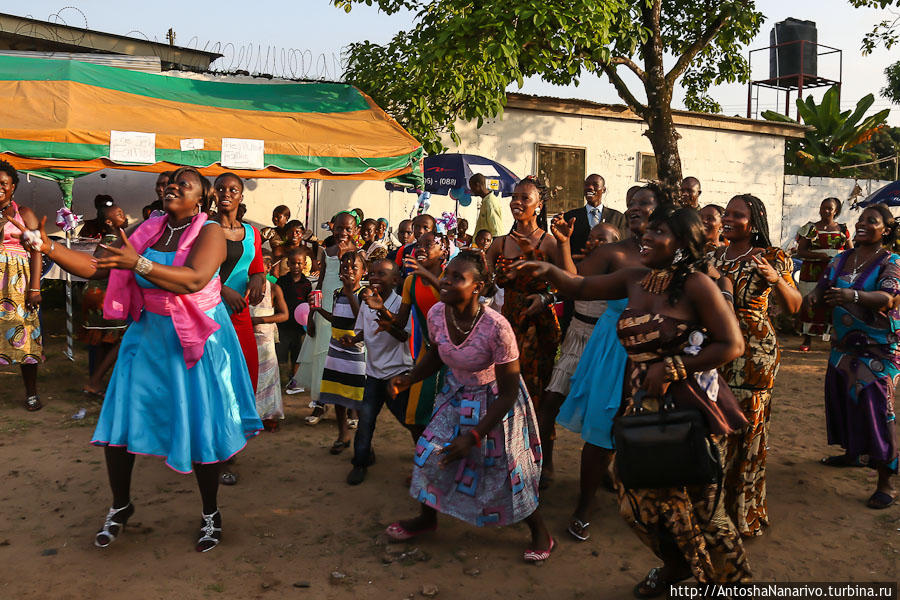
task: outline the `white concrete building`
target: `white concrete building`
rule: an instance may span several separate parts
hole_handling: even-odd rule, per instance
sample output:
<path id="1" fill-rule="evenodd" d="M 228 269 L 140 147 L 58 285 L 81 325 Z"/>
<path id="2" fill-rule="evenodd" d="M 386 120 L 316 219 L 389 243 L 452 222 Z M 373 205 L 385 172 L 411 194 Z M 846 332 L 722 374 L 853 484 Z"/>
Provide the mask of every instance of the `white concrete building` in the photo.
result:
<path id="1" fill-rule="evenodd" d="M 559 206 L 549 208 L 552 214 L 581 204 L 581 183 L 587 174 L 598 173 L 606 178 L 608 206 L 623 210 L 625 190 L 652 177 L 655 171 L 650 142 L 643 134 L 647 125 L 624 106 L 510 94 L 507 108 L 501 117 L 486 121 L 479 130 L 473 123 L 462 123 L 458 129 L 463 143 L 452 151 L 481 155 L 498 161 L 520 176 L 545 172 L 554 186 L 561 186 Z M 684 176 L 693 175 L 702 181 L 701 204 L 724 204 L 736 193 L 753 193 L 767 204 L 773 243 L 781 242 L 784 186 L 784 139 L 802 136 L 803 127 L 748 119 L 675 111 L 675 124 L 681 137 L 679 144 Z M 346 208 L 361 208 L 367 216 L 386 216 L 394 226 L 414 210 L 415 194 L 387 191 L 381 182 L 312 180 L 308 187 L 306 180 L 259 180 L 248 181 L 245 195 L 248 221 L 268 225 L 272 209 L 281 203 L 290 207 L 293 217 L 312 224 L 321 224 L 337 211 Z M 75 211 L 93 217 L 92 198 L 99 193 L 112 194 L 134 220 L 139 218 L 141 207 L 153 200 L 155 175 L 132 172 L 107 170 L 78 179 L 74 186 Z M 61 205 L 56 183 L 33 180 L 21 184 L 16 198 L 41 213 L 52 214 Z M 432 197 L 431 215 L 454 209 L 455 203 L 448 197 Z M 459 212 L 474 226 L 477 206 L 461 207 Z"/>

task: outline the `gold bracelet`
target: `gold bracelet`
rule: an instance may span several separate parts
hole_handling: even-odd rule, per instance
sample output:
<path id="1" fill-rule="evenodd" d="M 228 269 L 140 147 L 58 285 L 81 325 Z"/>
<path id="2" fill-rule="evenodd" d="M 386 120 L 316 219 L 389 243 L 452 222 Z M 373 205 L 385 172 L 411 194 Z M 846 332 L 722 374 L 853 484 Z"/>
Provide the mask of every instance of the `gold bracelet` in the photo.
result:
<path id="1" fill-rule="evenodd" d="M 673 357 L 673 363 L 676 370 L 680 379 L 687 379 L 687 371 L 682 359 L 682 357 L 677 355 Z"/>
<path id="2" fill-rule="evenodd" d="M 139 256 L 135 265 L 132 270 L 142 276 L 145 276 L 151 272 L 153 268 L 153 262 L 143 256 Z"/>

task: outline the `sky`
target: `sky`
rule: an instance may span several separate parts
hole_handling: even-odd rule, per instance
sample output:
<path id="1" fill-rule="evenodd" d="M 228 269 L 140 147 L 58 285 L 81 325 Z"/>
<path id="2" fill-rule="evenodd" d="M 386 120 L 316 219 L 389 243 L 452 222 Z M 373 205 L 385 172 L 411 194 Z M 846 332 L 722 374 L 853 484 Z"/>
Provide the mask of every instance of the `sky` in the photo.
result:
<path id="1" fill-rule="evenodd" d="M 70 25 L 165 42 L 167 29 L 175 29 L 175 44 L 210 49 L 228 55 L 218 63 L 253 71 L 252 65 L 274 61 L 299 77 L 337 79 L 340 75 L 340 58 L 343 47 L 354 41 L 386 42 L 398 31 L 411 27 L 413 16 L 408 13 L 390 16 L 364 5 L 355 5 L 349 14 L 332 6 L 328 0 L 256 0 L 251 7 L 245 2 L 220 0 L 214 4 L 168 0 L 143 1 L 121 0 L 114 4 L 106 0 L 31 0 L 1 9 L 6 12 L 44 20 L 60 19 Z M 884 68 L 900 58 L 900 51 L 880 49 L 868 56 L 861 56 L 860 41 L 876 22 L 896 16 L 885 10 L 851 8 L 846 0 L 757 0 L 757 7 L 767 18 L 748 50 L 767 46 L 769 33 L 774 23 L 790 17 L 817 22 L 819 43 L 843 49 L 842 108 L 850 108 L 864 95 L 871 92 L 877 97 L 871 111 L 893 107 L 888 123 L 900 127 L 900 106 L 892 105 L 878 93 L 885 86 Z M 527 79 L 521 91 L 514 85 L 509 91 L 611 103 L 622 103 L 607 79 L 587 74 L 577 86 L 554 86 L 535 78 Z M 710 93 L 723 107 L 724 114 L 746 116 L 748 88 L 744 83 L 715 87 Z M 760 90 L 759 109 L 784 110 L 784 95 L 771 90 Z M 820 76 L 839 79 L 836 57 L 821 57 L 819 67 Z M 753 78 L 767 77 L 768 57 L 763 51 L 753 56 Z M 682 95 L 676 94 L 673 107 L 683 108 Z M 824 88 L 811 92 L 818 98 L 825 92 Z"/>

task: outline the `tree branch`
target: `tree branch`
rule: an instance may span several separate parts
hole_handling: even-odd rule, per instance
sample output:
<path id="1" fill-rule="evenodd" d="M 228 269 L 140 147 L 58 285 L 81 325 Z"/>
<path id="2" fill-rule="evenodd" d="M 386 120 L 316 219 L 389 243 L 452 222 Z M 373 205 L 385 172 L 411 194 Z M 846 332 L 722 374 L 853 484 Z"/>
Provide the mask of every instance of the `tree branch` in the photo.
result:
<path id="1" fill-rule="evenodd" d="M 686 51 L 682 53 L 671 70 L 666 75 L 666 80 L 670 85 L 674 85 L 675 81 L 680 77 L 687 68 L 690 63 L 701 50 L 708 45 L 724 26 L 731 17 L 723 11 L 716 17 L 707 30 L 702 33 Z"/>
<path id="2" fill-rule="evenodd" d="M 622 65 L 626 66 L 643 81 L 645 81 L 646 74 L 637 64 L 630 59 L 625 57 L 614 57 L 609 60 L 609 64 L 614 65 Z"/>
<path id="3" fill-rule="evenodd" d="M 647 107 L 640 103 L 628 88 L 626 84 L 617 73 L 615 65 L 602 64 L 601 67 L 608 77 L 622 100 L 639 116 L 644 119 L 647 111 Z"/>

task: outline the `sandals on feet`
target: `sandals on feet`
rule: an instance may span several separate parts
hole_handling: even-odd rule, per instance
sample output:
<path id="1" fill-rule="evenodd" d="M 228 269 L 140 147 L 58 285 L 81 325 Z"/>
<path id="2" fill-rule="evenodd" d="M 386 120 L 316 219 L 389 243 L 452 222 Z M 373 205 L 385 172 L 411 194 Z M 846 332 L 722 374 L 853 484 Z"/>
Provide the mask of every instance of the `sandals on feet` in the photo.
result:
<path id="1" fill-rule="evenodd" d="M 887 508 L 895 502 L 896 498 L 882 491 L 876 491 L 868 500 L 866 504 L 868 508 L 879 510 Z"/>
<path id="2" fill-rule="evenodd" d="M 821 464 L 832 467 L 863 467 L 864 465 L 858 456 L 854 457 L 846 454 L 838 455 L 826 457 L 820 460 Z"/>
<path id="3" fill-rule="evenodd" d="M 590 534 L 587 531 L 591 523 L 581 521 L 580 519 L 574 518 L 570 523 L 567 530 L 576 540 L 583 542 L 590 538 Z"/>
<path id="4" fill-rule="evenodd" d="M 120 508 L 110 508 L 106 518 L 102 529 L 95 534 L 95 546 L 101 548 L 105 548 L 109 546 L 124 529 L 124 527 L 128 520 L 133 514 L 135 510 L 133 504 L 129 503 L 124 507 Z"/>
<path id="5" fill-rule="evenodd" d="M 645 578 L 633 588 L 633 593 L 638 598 L 653 598 L 663 595 L 668 590 L 668 583 L 662 580 L 661 575 L 662 567 L 655 567 L 650 570 Z"/>
<path id="6" fill-rule="evenodd" d="M 409 530 L 402 526 L 400 522 L 398 521 L 391 524 L 386 528 L 385 533 L 392 541 L 400 542 L 409 540 L 422 534 L 436 531 L 437 526 L 436 524 L 426 528 L 414 531 Z"/>
<path id="7" fill-rule="evenodd" d="M 230 471 L 224 471 L 220 476 L 220 483 L 223 485 L 232 486 L 236 484 L 238 480 L 238 478 L 236 474 Z"/>
<path id="8" fill-rule="evenodd" d="M 195 547 L 197 552 L 207 552 L 217 546 L 221 539 L 222 525 L 221 515 L 217 509 L 213 514 L 202 514 L 202 522 L 200 530 L 200 536 Z"/>
<path id="9" fill-rule="evenodd" d="M 548 559 L 556 545 L 555 541 L 551 535 L 549 545 L 546 550 L 526 550 L 523 555 L 524 562 L 535 563 L 539 563 Z"/>
<path id="10" fill-rule="evenodd" d="M 689 572 L 678 577 L 664 579 L 663 576 L 664 567 L 655 567 L 650 570 L 645 578 L 633 588 L 634 596 L 638 598 L 652 598 L 660 596 L 667 593 L 670 585 L 691 578 L 691 573 Z"/>
<path id="11" fill-rule="evenodd" d="M 33 412 L 42 409 L 42 403 L 37 395 L 33 395 L 27 397 L 24 403 L 25 407 L 29 412 Z"/>
<path id="12" fill-rule="evenodd" d="M 350 441 L 346 441 L 336 440 L 332 445 L 329 452 L 333 455 L 337 455 L 341 453 L 346 449 L 350 447 L 351 443 Z"/>

